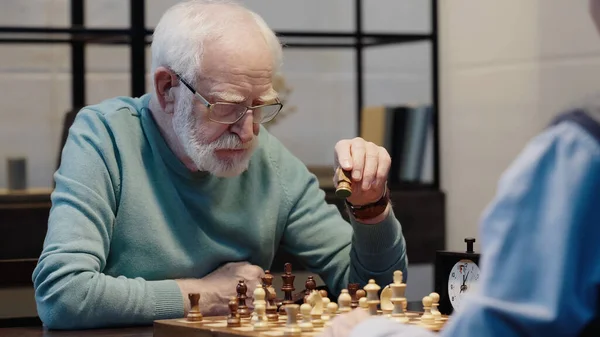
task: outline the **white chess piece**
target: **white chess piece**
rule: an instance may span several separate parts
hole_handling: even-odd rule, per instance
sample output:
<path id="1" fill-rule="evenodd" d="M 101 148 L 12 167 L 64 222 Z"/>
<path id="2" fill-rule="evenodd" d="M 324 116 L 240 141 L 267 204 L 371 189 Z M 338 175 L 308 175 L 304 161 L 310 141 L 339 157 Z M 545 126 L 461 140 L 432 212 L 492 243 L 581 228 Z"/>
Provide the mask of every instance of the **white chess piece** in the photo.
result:
<path id="1" fill-rule="evenodd" d="M 267 319 L 266 313 L 266 309 L 267 303 L 265 299 L 266 297 L 266 293 L 263 288 L 262 285 L 258 284 L 255 289 L 253 293 L 253 305 L 256 309 L 256 306 L 259 305 L 263 305 L 265 309 L 265 311 L 262 318 L 266 321 Z M 251 323 L 254 323 L 253 324 L 258 321 L 257 312 L 257 310 L 255 309 L 252 313 L 251 318 Z"/>
<path id="2" fill-rule="evenodd" d="M 332 325 L 332 321 L 335 317 L 337 313 L 338 308 L 338 304 L 334 302 L 330 302 L 327 306 L 328 318 L 325 323 L 325 326 L 329 326 Z"/>
<path id="3" fill-rule="evenodd" d="M 311 319 L 311 312 L 312 308 L 310 304 L 309 303 L 305 303 L 300 306 L 300 310 L 302 318 L 302 320 L 299 324 L 299 326 L 303 332 L 308 332 L 313 331 L 313 325 Z"/>
<path id="4" fill-rule="evenodd" d="M 297 322 L 297 318 L 299 311 L 299 304 L 287 304 L 285 307 L 287 318 L 286 324 L 284 330 L 284 336 L 300 336 L 302 332 L 301 328 Z"/>
<path id="5" fill-rule="evenodd" d="M 432 301 L 431 297 L 427 296 L 426 296 L 422 298 L 423 309 L 423 313 L 421 316 L 421 324 L 424 325 L 434 325 L 435 323 L 435 319 L 431 312 L 431 307 Z"/>
<path id="6" fill-rule="evenodd" d="M 338 298 L 339 312 L 342 313 L 350 312 L 352 310 L 351 305 L 352 298 L 351 297 L 347 289 L 343 289 L 340 294 Z"/>
<path id="7" fill-rule="evenodd" d="M 393 295 L 392 288 L 388 285 L 381 291 L 380 298 L 380 306 L 383 315 L 388 315 L 392 313 L 393 309 L 393 305 L 391 301 L 392 293 Z"/>
<path id="8" fill-rule="evenodd" d="M 366 297 L 361 297 L 358 302 L 359 308 L 360 308 L 367 311 L 369 308 L 368 302 Z"/>
<path id="9" fill-rule="evenodd" d="M 378 295 L 378 293 L 381 288 L 380 286 L 376 284 L 374 279 L 370 279 L 368 283 L 364 288 L 366 294 L 368 309 L 370 315 L 374 316 L 378 314 L 377 309 L 380 302 Z"/>
<path id="10" fill-rule="evenodd" d="M 314 290 L 309 294 L 307 302 L 312 306 L 311 313 L 313 327 L 323 327 L 324 323 L 321 318 L 323 311 L 323 302 L 322 297 L 318 291 Z"/>
<path id="11" fill-rule="evenodd" d="M 253 329 L 256 331 L 264 331 L 268 329 L 268 323 L 266 317 L 266 305 L 263 303 L 259 303 L 255 305 L 254 311 L 256 314 L 254 318 L 253 316 L 253 323 L 252 321 Z"/>
<path id="12" fill-rule="evenodd" d="M 391 314 L 391 318 L 395 321 L 402 323 L 408 322 L 409 320 L 405 313 L 404 302 L 406 300 L 405 295 L 406 284 L 403 281 L 403 276 L 402 272 L 398 270 L 394 272 L 393 282 L 390 286 L 392 293 L 390 300 L 393 305 L 393 309 Z"/>
<path id="13" fill-rule="evenodd" d="M 433 292 L 428 296 L 432 298 L 432 305 L 431 312 L 434 317 L 436 322 L 441 322 L 442 320 L 442 315 L 438 308 L 439 306 L 439 301 L 440 297 L 438 293 L 434 292 Z"/>

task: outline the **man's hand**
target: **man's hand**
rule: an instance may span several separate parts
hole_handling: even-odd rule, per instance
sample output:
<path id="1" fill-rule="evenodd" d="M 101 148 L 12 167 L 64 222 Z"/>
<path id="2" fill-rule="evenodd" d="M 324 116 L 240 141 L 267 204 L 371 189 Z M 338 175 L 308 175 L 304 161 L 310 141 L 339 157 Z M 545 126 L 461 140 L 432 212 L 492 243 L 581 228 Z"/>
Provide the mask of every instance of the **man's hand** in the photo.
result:
<path id="1" fill-rule="evenodd" d="M 185 314 L 189 313 L 190 305 L 188 298 L 188 293 L 200 293 L 201 297 L 199 302 L 201 313 L 206 316 L 225 315 L 229 313 L 228 303 L 231 298 L 237 296 L 236 288 L 239 280 L 244 280 L 247 287 L 247 305 L 252 310 L 253 293 L 257 285 L 261 283 L 261 279 L 264 275 L 264 271 L 259 267 L 246 262 L 233 262 L 224 265 L 201 279 L 189 279 L 177 280 L 185 302 Z"/>
<path id="2" fill-rule="evenodd" d="M 356 206 L 369 204 L 375 202 L 381 198 L 385 190 L 389 171 L 391 164 L 391 158 L 386 149 L 363 139 L 358 137 L 350 140 L 342 140 L 337 143 L 335 147 L 335 161 L 342 169 L 351 172 L 352 186 L 352 195 L 347 198 L 348 202 Z"/>

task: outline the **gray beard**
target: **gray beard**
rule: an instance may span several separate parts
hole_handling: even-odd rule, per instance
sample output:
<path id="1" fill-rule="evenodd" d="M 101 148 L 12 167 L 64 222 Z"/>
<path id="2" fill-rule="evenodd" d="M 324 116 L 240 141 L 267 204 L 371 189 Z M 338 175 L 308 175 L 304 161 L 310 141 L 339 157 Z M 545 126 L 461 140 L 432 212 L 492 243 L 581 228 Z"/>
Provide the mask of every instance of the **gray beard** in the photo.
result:
<path id="1" fill-rule="evenodd" d="M 219 177 L 231 177 L 239 175 L 248 169 L 251 156 L 256 146 L 256 140 L 253 140 L 250 148 L 243 157 L 220 159 L 215 155 L 215 151 L 221 149 L 237 149 L 244 148 L 239 139 L 236 135 L 228 132 L 223 133 L 219 138 L 212 142 L 208 142 L 200 136 L 207 130 L 209 126 L 203 124 L 199 125 L 193 111 L 193 95 L 186 93 L 182 93 L 176 104 L 172 122 L 174 131 L 187 155 L 194 163 L 199 170 L 208 172 Z"/>

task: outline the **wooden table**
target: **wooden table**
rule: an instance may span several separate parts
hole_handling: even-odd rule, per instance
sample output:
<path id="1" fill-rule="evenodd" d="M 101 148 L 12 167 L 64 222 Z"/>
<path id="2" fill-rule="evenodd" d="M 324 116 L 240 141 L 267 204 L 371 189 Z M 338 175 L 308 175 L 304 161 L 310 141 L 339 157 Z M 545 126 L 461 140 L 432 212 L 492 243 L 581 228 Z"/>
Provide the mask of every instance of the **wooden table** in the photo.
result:
<path id="1" fill-rule="evenodd" d="M 79 336 L 84 337 L 88 336 L 101 337 L 153 337 L 153 329 L 151 325 L 147 327 L 137 327 L 125 328 L 103 329 L 85 330 L 69 331 L 52 331 L 45 329 L 42 327 L 28 327 L 6 328 L 0 328 L 0 336 L 5 337 L 72 337 Z"/>

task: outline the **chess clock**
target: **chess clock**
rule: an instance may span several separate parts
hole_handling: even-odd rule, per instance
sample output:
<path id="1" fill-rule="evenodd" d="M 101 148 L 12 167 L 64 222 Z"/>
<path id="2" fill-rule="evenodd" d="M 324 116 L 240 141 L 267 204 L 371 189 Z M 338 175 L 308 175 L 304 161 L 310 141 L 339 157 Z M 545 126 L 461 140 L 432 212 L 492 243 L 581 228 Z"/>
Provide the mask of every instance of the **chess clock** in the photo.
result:
<path id="1" fill-rule="evenodd" d="M 435 290 L 440 296 L 438 309 L 442 314 L 449 315 L 455 310 L 460 307 L 464 295 L 477 286 L 480 272 L 479 264 L 480 254 L 474 252 L 473 248 L 474 238 L 464 238 L 468 248 L 464 252 L 452 251 L 436 251 L 435 266 Z"/>

